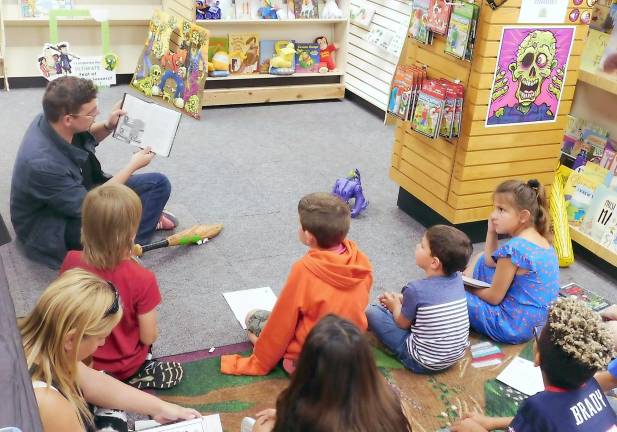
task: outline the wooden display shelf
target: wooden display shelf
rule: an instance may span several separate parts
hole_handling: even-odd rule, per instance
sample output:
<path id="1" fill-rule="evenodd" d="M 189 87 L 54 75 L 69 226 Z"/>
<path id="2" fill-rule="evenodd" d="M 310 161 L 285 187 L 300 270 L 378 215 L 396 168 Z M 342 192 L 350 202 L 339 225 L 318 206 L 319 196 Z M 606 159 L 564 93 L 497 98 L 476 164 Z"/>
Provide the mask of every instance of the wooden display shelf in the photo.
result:
<path id="1" fill-rule="evenodd" d="M 597 72 L 591 72 L 586 70 L 580 69 L 578 77 L 578 81 L 586 83 L 590 85 L 601 89 L 607 92 L 612 94 L 617 95 L 617 77 Z"/>
<path id="2" fill-rule="evenodd" d="M 299 101 L 309 100 L 340 99 L 344 97 L 344 84 L 340 83 L 332 84 L 318 84 L 252 87 L 244 87 L 228 89 L 204 89 L 204 106 L 212 106 L 246 104 Z"/>
<path id="3" fill-rule="evenodd" d="M 598 243 L 592 238 L 580 231 L 577 227 L 570 225 L 570 233 L 571 239 L 580 245 L 600 258 L 612 265 L 617 267 L 617 254 L 616 254 Z"/>
<path id="4" fill-rule="evenodd" d="M 219 81 L 240 80 L 263 79 L 299 78 L 316 77 L 342 76 L 344 72 L 338 71 L 330 71 L 332 72 L 318 73 L 296 73 L 289 75 L 260 74 L 231 74 L 225 77 L 207 77 L 206 81 Z"/>
<path id="5" fill-rule="evenodd" d="M 7 27 L 49 27 L 49 19 L 45 17 L 41 17 L 39 18 L 16 18 L 4 20 Z M 77 17 L 73 18 L 58 18 L 59 25 L 64 26 L 93 26 L 100 27 L 101 23 L 89 17 Z M 141 18 L 116 18 L 110 17 L 108 21 L 110 25 L 120 26 L 145 25 L 149 23 L 151 16 L 145 17 Z"/>
<path id="6" fill-rule="evenodd" d="M 348 19 L 346 18 L 342 18 L 340 19 L 304 19 L 282 20 L 269 19 L 251 20 L 243 20 L 235 19 L 223 20 L 225 19 L 217 20 L 197 20 L 196 22 L 200 25 L 207 26 L 211 25 L 215 26 L 236 25 L 302 25 L 325 24 L 332 24 L 347 23 Z"/>

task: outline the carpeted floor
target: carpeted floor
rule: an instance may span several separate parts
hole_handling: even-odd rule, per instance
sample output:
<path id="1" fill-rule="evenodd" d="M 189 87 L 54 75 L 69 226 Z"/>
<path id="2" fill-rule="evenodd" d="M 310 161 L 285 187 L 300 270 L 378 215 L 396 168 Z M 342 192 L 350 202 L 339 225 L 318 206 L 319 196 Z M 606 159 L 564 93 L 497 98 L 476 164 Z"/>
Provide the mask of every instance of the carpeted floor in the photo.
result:
<path id="1" fill-rule="evenodd" d="M 351 101 L 342 101 L 226 107 L 204 110 L 201 122 L 183 116 L 170 158 L 156 158 L 148 169 L 164 172 L 174 184 L 169 206 L 181 219 L 181 229 L 196 223 L 222 222 L 226 227 L 220 236 L 204 246 L 153 251 L 144 257 L 144 264 L 156 273 L 163 295 L 163 303 L 160 308 L 160 337 L 154 348 L 156 355 L 168 355 L 243 342 L 246 337 L 224 300 L 221 292 L 266 286 L 278 293 L 293 262 L 306 251 L 297 239 L 297 201 L 308 192 L 330 190 L 335 180 L 357 166 L 361 170 L 364 189 L 371 205 L 363 216 L 353 221 L 350 235 L 369 256 L 375 268 L 373 297 L 385 290 L 398 290 L 409 280 L 421 277 L 421 271 L 414 265 L 413 248 L 425 229 L 396 207 L 397 187 L 388 177 L 394 129 L 384 126 L 381 119 Z M 0 93 L 0 128 L 2 135 L 0 158 L 0 172 L 4 173 L 0 186 L 0 212 L 8 223 L 10 181 L 13 163 L 24 132 L 35 114 L 39 112 L 43 89 L 19 89 Z M 55 277 L 55 272 L 25 260 L 14 243 L 0 248 L 0 252 L 18 314 L 27 313 L 44 287 Z M 590 266 L 580 258 L 573 267 L 561 272 L 562 282 L 576 281 L 615 302 L 617 297 L 612 280 L 598 268 Z M 104 169 L 112 174 L 127 163 L 134 148 L 111 138 L 100 144 L 98 154 Z M 106 114 L 128 88 L 119 86 L 101 91 L 99 101 L 100 111 Z"/>
<path id="2" fill-rule="evenodd" d="M 513 416 L 522 399 L 510 389 L 494 379 L 515 355 L 531 359 L 532 343 L 514 346 L 501 345 L 506 360 L 499 366 L 476 369 L 469 364 L 469 351 L 465 358 L 445 372 L 432 375 L 417 375 L 406 370 L 397 360 L 386 353 L 375 339 L 371 339 L 378 368 L 386 379 L 400 395 L 410 414 L 414 431 L 420 432 L 433 431 L 446 427 L 457 419 L 461 413 L 477 410 L 495 416 Z M 220 355 L 235 352 L 250 352 L 249 344 L 238 344 L 215 349 L 213 353 L 206 351 L 179 356 L 173 356 L 167 359 L 184 362 L 185 378 L 177 388 L 155 393 L 168 401 L 195 408 L 204 414 L 220 413 L 225 432 L 237 431 L 242 417 L 253 416 L 261 410 L 274 407 L 277 395 L 288 385 L 289 379 L 282 369 L 278 368 L 265 377 L 239 377 L 220 374 Z M 481 341 L 480 337 L 472 336 L 471 344 Z"/>

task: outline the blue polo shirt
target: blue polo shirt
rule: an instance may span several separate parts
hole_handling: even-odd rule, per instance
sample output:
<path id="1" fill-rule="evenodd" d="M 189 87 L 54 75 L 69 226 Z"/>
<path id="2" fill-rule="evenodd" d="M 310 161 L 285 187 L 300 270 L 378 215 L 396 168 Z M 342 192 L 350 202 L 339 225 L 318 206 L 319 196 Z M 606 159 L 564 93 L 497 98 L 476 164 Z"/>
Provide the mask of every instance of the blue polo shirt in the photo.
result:
<path id="1" fill-rule="evenodd" d="M 15 161 L 11 186 L 10 206 L 11 218 L 18 239 L 24 246 L 25 252 L 30 258 L 55 268 L 59 267 L 66 253 L 65 238 L 65 230 L 68 219 L 81 219 L 81 205 L 88 190 L 106 180 L 94 153 L 98 143 L 89 132 L 77 133 L 70 144 L 57 134 L 43 115 L 39 114 L 32 122 L 25 133 Z"/>

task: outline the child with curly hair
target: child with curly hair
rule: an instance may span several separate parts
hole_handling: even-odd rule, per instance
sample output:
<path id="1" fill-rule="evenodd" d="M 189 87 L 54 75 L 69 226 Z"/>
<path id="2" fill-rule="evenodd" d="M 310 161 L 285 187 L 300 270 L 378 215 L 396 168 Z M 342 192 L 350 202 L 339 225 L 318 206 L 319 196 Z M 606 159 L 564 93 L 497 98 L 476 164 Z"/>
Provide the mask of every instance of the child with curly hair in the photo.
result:
<path id="1" fill-rule="evenodd" d="M 545 386 L 545 390 L 528 398 L 519 409 L 514 418 L 493 418 L 477 414 L 469 415 L 451 428 L 451 432 L 484 432 L 488 430 L 506 429 L 510 432 L 617 432 L 617 416 L 611 408 L 600 386 L 594 377 L 595 373 L 605 367 L 614 354 L 612 339 L 598 315 L 577 299 L 559 299 L 550 309 L 547 324 L 536 336 L 535 362 L 541 369 Z"/>

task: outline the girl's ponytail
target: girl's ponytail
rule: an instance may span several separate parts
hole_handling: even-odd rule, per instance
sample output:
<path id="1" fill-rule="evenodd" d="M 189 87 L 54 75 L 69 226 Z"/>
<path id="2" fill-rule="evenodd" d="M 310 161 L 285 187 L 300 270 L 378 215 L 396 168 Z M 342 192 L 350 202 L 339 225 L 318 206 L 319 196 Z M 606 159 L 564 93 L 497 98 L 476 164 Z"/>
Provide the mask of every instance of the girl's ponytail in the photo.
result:
<path id="1" fill-rule="evenodd" d="M 537 199 L 537 212 L 534 218 L 534 224 L 536 229 L 541 235 L 550 240 L 550 219 L 548 207 L 548 202 L 544 186 L 536 179 L 531 179 L 527 182 L 527 186 L 536 191 Z"/>

